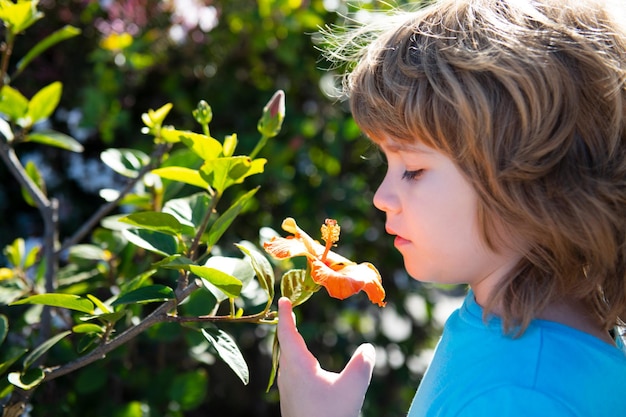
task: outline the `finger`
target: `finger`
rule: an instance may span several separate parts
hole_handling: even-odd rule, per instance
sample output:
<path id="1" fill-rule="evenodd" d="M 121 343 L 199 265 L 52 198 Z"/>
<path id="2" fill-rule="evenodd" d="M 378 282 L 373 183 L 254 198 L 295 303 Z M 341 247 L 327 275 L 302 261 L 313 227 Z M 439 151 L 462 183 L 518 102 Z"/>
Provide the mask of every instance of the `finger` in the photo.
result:
<path id="1" fill-rule="evenodd" d="M 277 333 L 281 349 L 281 360 L 284 355 L 286 360 L 292 357 L 302 357 L 312 356 L 308 351 L 308 349 L 304 340 L 297 330 L 294 316 L 292 310 L 292 305 L 289 299 L 285 297 L 281 297 L 278 302 L 278 318 Z"/>
<path id="2" fill-rule="evenodd" d="M 355 387 L 360 387 L 364 394 L 371 380 L 375 362 L 376 352 L 372 344 L 367 343 L 359 346 L 344 369 L 341 374 L 342 383 Z"/>

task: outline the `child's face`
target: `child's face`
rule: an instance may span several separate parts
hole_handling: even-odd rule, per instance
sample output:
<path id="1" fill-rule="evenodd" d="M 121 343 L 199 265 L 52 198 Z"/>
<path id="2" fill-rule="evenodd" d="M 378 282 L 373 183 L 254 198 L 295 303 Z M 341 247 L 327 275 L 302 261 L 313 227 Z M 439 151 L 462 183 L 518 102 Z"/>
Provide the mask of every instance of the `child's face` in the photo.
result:
<path id="1" fill-rule="evenodd" d="M 389 234 L 396 235 L 394 244 L 403 256 L 408 274 L 419 281 L 457 284 L 464 283 L 471 284 L 478 300 L 480 291 L 486 296 L 499 279 L 515 265 L 520 258 L 519 254 L 510 249 L 502 248 L 496 253 L 487 247 L 480 235 L 477 219 L 478 197 L 473 188 L 450 158 L 438 151 L 420 144 L 410 149 L 395 147 L 391 141 L 381 146 L 387 159 L 388 167 L 387 172 L 374 197 L 374 205 L 387 214 L 386 229 Z"/>

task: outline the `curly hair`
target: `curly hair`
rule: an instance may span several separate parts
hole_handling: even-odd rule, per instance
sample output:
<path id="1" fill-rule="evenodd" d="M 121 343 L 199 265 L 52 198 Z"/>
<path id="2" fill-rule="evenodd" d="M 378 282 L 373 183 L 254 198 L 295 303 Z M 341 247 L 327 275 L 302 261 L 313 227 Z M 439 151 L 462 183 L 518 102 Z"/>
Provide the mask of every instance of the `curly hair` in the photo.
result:
<path id="1" fill-rule="evenodd" d="M 626 15 L 626 9 L 613 11 L 611 3 L 588 0 L 444 0 L 408 13 L 397 10 L 392 16 L 341 35 L 342 44 L 326 56 L 356 63 L 345 75 L 344 86 L 356 122 L 375 143 L 390 138 L 398 144 L 409 145 L 417 140 L 450 156 L 477 191 L 479 198 L 478 220 L 485 243 L 494 250 L 514 236 L 526 244 L 525 256 L 493 292 L 486 312 L 499 305 L 505 329 L 523 331 L 548 303 L 567 296 L 588 303 L 607 330 L 626 320 L 626 27 L 618 18 Z"/>

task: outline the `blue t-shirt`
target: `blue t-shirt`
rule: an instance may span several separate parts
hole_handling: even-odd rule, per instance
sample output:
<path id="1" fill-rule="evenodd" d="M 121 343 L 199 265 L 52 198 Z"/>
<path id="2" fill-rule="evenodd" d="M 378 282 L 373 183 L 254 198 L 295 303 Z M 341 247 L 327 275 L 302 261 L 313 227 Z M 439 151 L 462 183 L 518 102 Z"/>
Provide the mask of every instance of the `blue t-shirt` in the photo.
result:
<path id="1" fill-rule="evenodd" d="M 409 411 L 409 417 L 626 417 L 626 355 L 622 350 L 586 333 L 558 323 L 544 320 L 533 320 L 521 337 L 515 338 L 503 334 L 500 319 L 493 317 L 484 322 L 482 308 L 478 305 L 471 290 L 461 308 L 453 313 L 447 321 L 432 361 L 424 376 Z"/>

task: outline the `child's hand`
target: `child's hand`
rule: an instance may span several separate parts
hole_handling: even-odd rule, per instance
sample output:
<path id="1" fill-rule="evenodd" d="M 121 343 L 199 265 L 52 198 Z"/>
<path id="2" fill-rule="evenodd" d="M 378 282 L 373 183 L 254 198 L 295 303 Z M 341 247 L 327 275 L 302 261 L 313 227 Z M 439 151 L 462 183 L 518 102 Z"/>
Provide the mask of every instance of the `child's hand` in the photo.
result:
<path id="1" fill-rule="evenodd" d="M 280 355 L 277 381 L 280 394 L 281 417 L 358 417 L 370 381 L 375 361 L 375 351 L 372 345 L 364 344 L 359 347 L 341 373 L 328 372 L 321 368 L 316 358 L 309 352 L 303 339 L 296 329 L 290 301 L 283 296 L 278 302 L 279 320 L 277 330 L 280 347 Z"/>

